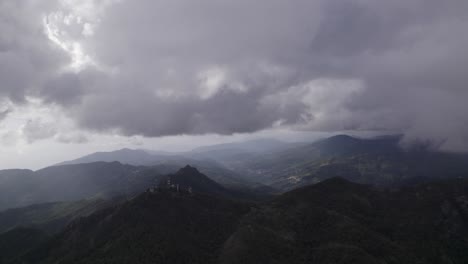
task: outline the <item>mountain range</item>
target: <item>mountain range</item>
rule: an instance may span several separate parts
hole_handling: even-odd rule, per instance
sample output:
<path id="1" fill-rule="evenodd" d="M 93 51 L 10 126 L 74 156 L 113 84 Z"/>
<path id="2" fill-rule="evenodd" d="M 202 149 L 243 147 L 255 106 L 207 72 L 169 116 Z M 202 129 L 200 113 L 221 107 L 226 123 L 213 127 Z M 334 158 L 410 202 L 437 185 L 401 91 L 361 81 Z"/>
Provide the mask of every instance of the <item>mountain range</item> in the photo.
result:
<path id="1" fill-rule="evenodd" d="M 36 171 L 26 170 L 0 170 L 0 264 L 29 263 L 316 263 L 468 263 L 468 155 L 463 153 L 449 153 L 437 152 L 424 145 L 405 147 L 400 146 L 401 136 L 388 136 L 366 139 L 340 135 L 310 143 L 287 143 L 271 140 L 219 145 L 198 149 L 185 153 L 167 153 L 128 149 L 93 154 Z"/>
<path id="2" fill-rule="evenodd" d="M 462 153 L 451 153 L 437 152 L 423 146 L 404 149 L 399 143 L 402 136 L 388 136 L 369 139 L 361 139 L 343 135 L 339 135 L 309 144 L 265 154 L 259 155 L 232 169 L 254 178 L 261 183 L 280 190 L 287 191 L 298 187 L 316 183 L 332 177 L 341 177 L 355 182 L 387 187 L 397 187 L 415 182 L 449 178 L 466 177 L 468 173 L 468 154 Z"/>
<path id="3" fill-rule="evenodd" d="M 249 185 L 255 183 L 282 191 L 287 191 L 298 187 L 316 183 L 331 177 L 341 177 L 360 183 L 367 183 L 379 186 L 397 186 L 417 181 L 443 178 L 464 177 L 468 172 L 468 154 L 462 153 L 447 153 L 434 151 L 424 145 L 415 145 L 405 148 L 400 145 L 402 135 L 387 136 L 365 139 L 343 135 L 339 135 L 310 143 L 288 143 L 272 140 L 262 140 L 225 144 L 199 148 L 186 153 L 154 155 L 146 151 L 125 149 L 112 152 L 92 154 L 76 160 L 71 163 L 84 163 L 92 161 L 118 161 L 125 164 L 138 165 L 161 165 L 181 167 L 188 163 L 200 168 L 218 168 L 231 177 L 220 177 L 216 179 L 224 184 L 239 185 Z"/>
<path id="4" fill-rule="evenodd" d="M 130 201 L 99 211 L 87 217 L 74 221 L 61 232 L 43 242 L 35 244 L 9 263 L 241 263 L 428 263 L 467 263 L 468 256 L 468 180 L 449 180 L 418 185 L 390 192 L 376 189 L 368 185 L 355 184 L 340 178 L 332 178 L 317 184 L 288 192 L 268 202 L 260 203 L 248 203 L 201 193 L 191 193 L 163 190 L 156 192 L 145 192 Z M 41 240 L 43 236 L 40 232 L 35 240 Z"/>

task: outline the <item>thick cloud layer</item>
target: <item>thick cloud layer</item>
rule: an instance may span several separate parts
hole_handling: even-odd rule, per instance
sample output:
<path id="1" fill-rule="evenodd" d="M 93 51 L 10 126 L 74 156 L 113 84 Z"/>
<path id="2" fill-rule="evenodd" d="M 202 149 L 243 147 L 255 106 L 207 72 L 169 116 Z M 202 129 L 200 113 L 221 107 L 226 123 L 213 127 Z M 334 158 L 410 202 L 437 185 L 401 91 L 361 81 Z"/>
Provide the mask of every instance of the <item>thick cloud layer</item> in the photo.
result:
<path id="1" fill-rule="evenodd" d="M 30 0 L 12 1 L 0 0 L 0 45 L 0 95 L 12 104 L 26 104 L 29 98 L 40 99 L 44 105 L 58 105 L 81 128 L 86 130 L 152 137 L 165 135 L 250 132 L 277 127 L 315 131 L 376 130 L 405 133 L 408 139 L 430 140 L 446 150 L 468 150 L 468 69 L 468 33 L 468 2 L 463 0 L 403 0 L 387 1 L 365 0 L 262 0 L 256 1 L 232 0 L 167 0 L 47 1 L 47 5 Z M 53 134 L 51 129 L 40 135 L 30 134 L 33 139 Z M 26 125 L 36 131 L 39 124 L 33 122 Z M 9 108 L 0 112 L 0 119 L 10 112 Z"/>

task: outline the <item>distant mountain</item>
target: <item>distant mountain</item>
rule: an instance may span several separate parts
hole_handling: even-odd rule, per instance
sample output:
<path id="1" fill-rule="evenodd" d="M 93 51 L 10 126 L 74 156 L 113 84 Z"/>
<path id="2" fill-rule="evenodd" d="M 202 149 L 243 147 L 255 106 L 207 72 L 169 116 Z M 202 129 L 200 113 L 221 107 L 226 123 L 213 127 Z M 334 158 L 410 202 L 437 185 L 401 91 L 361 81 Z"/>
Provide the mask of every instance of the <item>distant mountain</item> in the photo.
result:
<path id="1" fill-rule="evenodd" d="M 447 178 L 468 177 L 468 154 L 460 154 L 435 152 L 423 147 L 404 149 L 400 148 L 399 143 L 401 136 L 388 136 L 371 139 L 361 139 L 343 135 L 339 135 L 310 144 L 255 156 L 244 162 L 235 165 L 232 169 L 244 174 L 261 183 L 283 190 L 289 190 L 333 177 L 342 177 L 360 183 L 367 183 L 380 186 L 399 186 L 414 182 Z"/>
<path id="2" fill-rule="evenodd" d="M 101 162 L 112 162 L 116 161 L 125 164 L 138 166 L 139 165 L 149 165 L 157 163 L 159 161 L 170 160 L 172 155 L 155 154 L 157 153 L 151 154 L 147 151 L 141 150 L 137 150 L 129 149 L 125 148 L 125 149 L 107 152 L 98 152 L 87 155 L 74 160 L 62 162 L 56 165 L 65 165 L 86 163 Z"/>
<path id="3" fill-rule="evenodd" d="M 420 263 L 434 264 L 443 263 L 468 263 L 468 180 L 455 180 L 422 185 L 393 192 L 378 191 L 368 186 L 356 184 L 337 178 L 333 178 L 318 184 L 286 193 L 244 217 L 239 228 L 225 243 L 220 263 L 241 263 L 245 264 L 254 263 L 332 263 L 355 264 L 370 263 L 407 264 Z"/>
<path id="4" fill-rule="evenodd" d="M 29 197 L 30 192 L 35 188 L 36 184 L 36 180 L 34 177 L 34 172 L 30 170 L 0 170 L 0 210 L 7 208 L 15 207 L 19 206 L 23 206 L 32 202 Z"/>
<path id="5" fill-rule="evenodd" d="M 272 139 L 259 139 L 255 140 L 251 140 L 242 142 L 227 143 L 209 146 L 205 146 L 197 148 L 189 152 L 182 154 L 193 159 L 202 160 L 213 160 L 221 164 L 227 168 L 232 169 L 252 159 L 259 155 L 266 153 L 274 152 L 298 146 L 304 145 L 306 143 L 288 143 Z"/>
<path id="6" fill-rule="evenodd" d="M 110 197 L 118 195 L 133 195 L 142 191 L 159 179 L 162 175 L 156 170 L 151 168 L 126 165 L 116 162 L 108 163 L 104 162 L 71 165 L 55 166 L 36 171 L 0 171 L 0 210 L 10 208 L 21 207 L 33 204 L 62 201 L 75 201 L 95 196 Z"/>
<path id="7" fill-rule="evenodd" d="M 210 150 L 197 152 L 178 153 L 177 155 L 173 153 L 155 152 L 143 150 L 137 150 L 125 149 L 108 152 L 98 152 L 70 161 L 66 161 L 58 164 L 55 166 L 92 163 L 97 162 L 119 162 L 123 164 L 137 166 L 145 166 L 152 167 L 164 174 L 174 173 L 181 167 L 190 164 L 198 168 L 212 179 L 226 187 L 233 188 L 249 189 L 253 188 L 266 187 L 263 185 L 250 181 L 250 179 L 229 169 L 222 164 L 224 161 L 233 159 L 236 161 L 247 158 L 250 154 L 237 150 L 223 150 L 225 149 L 213 150 L 218 147 L 214 146 Z M 266 141 L 262 144 L 266 145 L 267 143 L 274 144 L 275 141 Z"/>
<path id="8" fill-rule="evenodd" d="M 281 141 L 273 139 L 254 139 L 256 140 L 251 140 L 240 142 L 236 142 L 220 144 L 208 146 L 204 146 L 193 149 L 192 152 L 198 153 L 203 152 L 215 151 L 224 150 L 241 150 L 245 152 L 263 152 L 272 151 L 276 150 L 281 149 L 288 145 L 288 143 Z"/>
<path id="9" fill-rule="evenodd" d="M 229 143 L 199 147 L 191 151 L 183 152 L 171 152 L 147 150 L 135 149 L 130 149 L 126 148 L 114 151 L 93 153 L 70 161 L 65 161 L 55 165 L 64 165 L 99 162 L 112 162 L 116 161 L 125 164 L 139 166 L 139 165 L 148 166 L 176 161 L 182 161 L 187 164 L 189 159 L 200 160 L 206 159 L 221 160 L 233 158 L 233 156 L 247 155 L 250 153 L 266 152 L 278 150 L 295 144 L 286 143 L 281 141 L 270 139 L 259 139 L 242 142 Z"/>

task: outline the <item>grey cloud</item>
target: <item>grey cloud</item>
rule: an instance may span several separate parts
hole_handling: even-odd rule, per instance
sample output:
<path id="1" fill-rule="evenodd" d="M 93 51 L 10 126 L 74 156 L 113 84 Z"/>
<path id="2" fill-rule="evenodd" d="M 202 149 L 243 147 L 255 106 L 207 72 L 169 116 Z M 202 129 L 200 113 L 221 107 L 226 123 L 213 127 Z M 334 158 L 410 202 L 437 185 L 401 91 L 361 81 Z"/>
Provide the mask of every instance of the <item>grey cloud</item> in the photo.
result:
<path id="1" fill-rule="evenodd" d="M 61 105 L 69 116 L 83 129 L 152 137 L 165 135 L 252 132 L 277 126 L 326 131 L 355 130 L 378 130 L 406 133 L 406 140 L 419 139 L 441 142 L 441 148 L 449 150 L 468 150 L 468 103 L 468 59 L 467 46 L 468 2 L 461 0 L 403 0 L 387 1 L 365 0 L 292 0 L 229 1 L 147 0 L 135 1 L 125 0 L 115 2 L 102 12 L 92 36 L 81 36 L 82 25 L 75 25 L 70 35 L 82 44 L 83 52 L 90 55 L 97 64 L 81 71 L 64 73 L 58 69 L 69 62 L 62 52 L 57 51 L 35 26 L 40 18 L 36 15 L 30 16 L 25 28 L 17 19 L 18 15 L 8 15 L 16 22 L 0 28 L 0 32 L 13 31 L 20 33 L 14 41 L 0 38 L 0 50 L 9 50 L 7 59 L 0 60 L 0 77 L 6 85 L 0 88 L 0 93 L 18 101 L 27 94 Z M 10 43 L 32 43 L 17 46 Z M 360 83 L 359 89 L 352 84 Z"/>
<path id="2" fill-rule="evenodd" d="M 61 134 L 57 136 L 57 141 L 61 143 L 70 144 L 83 144 L 89 142 L 89 140 L 85 135 L 81 134 Z"/>
<path id="3" fill-rule="evenodd" d="M 53 102 L 61 104 L 65 106 L 78 103 L 85 92 L 85 87 L 86 83 L 82 78 L 86 76 L 84 73 L 79 74 L 71 73 L 65 73 L 59 75 L 55 77 L 52 77 L 46 81 L 39 92 L 40 94 L 39 96 L 43 98 L 48 102 Z"/>
<path id="4" fill-rule="evenodd" d="M 115 90 L 104 97 L 99 96 L 88 98 L 77 115 L 82 126 L 99 130 L 116 130 L 125 135 L 133 135 L 138 134 L 150 137 L 155 136 L 183 134 L 195 134 L 214 133 L 227 134 L 247 132 L 253 132 L 270 126 L 279 119 L 284 119 L 289 123 L 294 123 L 298 112 L 302 112 L 303 105 L 299 100 L 297 105 L 281 108 L 274 102 L 259 103 L 259 98 L 251 93 L 247 94 L 240 94 L 229 91 L 220 92 L 208 100 L 190 97 L 175 100 L 159 98 L 150 93 L 145 94 L 141 91 L 133 93 L 123 89 L 113 86 Z"/>
<path id="5" fill-rule="evenodd" d="M 57 133 L 57 129 L 55 128 L 53 123 L 48 123 L 43 121 L 39 119 L 34 119 L 36 120 L 28 120 L 22 129 L 22 133 L 25 137 L 28 143 L 32 143 L 36 141 L 45 139 L 50 138 L 56 135 Z"/>
<path id="6" fill-rule="evenodd" d="M 368 6 L 361 4 L 356 1 L 331 1 L 325 8 L 326 14 L 320 23 L 319 29 L 315 36 L 311 46 L 313 52 L 323 56 L 335 55 L 344 57 L 349 56 L 366 51 L 377 51 L 392 45 L 393 32 L 382 22 L 382 17 Z"/>

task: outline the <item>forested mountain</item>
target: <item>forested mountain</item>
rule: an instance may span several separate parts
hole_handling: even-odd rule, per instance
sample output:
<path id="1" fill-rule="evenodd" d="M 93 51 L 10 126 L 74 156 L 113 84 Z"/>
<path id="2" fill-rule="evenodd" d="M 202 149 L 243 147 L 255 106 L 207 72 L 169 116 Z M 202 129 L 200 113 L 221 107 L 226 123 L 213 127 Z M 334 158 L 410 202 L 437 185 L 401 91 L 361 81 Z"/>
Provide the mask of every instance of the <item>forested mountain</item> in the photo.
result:
<path id="1" fill-rule="evenodd" d="M 242 221 L 241 225 L 225 244 L 220 263 L 381 263 L 468 263 L 468 180 L 449 180 L 405 188 L 393 192 L 376 190 L 369 186 L 352 183 L 339 178 L 334 178 L 318 184 L 286 193 L 273 201 L 249 213 Z"/>
<path id="2" fill-rule="evenodd" d="M 145 192 L 133 200 L 117 207 L 106 209 L 74 223 L 66 228 L 63 232 L 46 243 L 32 251 L 22 259 L 23 263 L 216 263 L 224 242 L 236 228 L 241 217 L 248 212 L 250 207 L 246 204 L 222 198 L 198 194 L 180 193 L 172 191 L 163 191 L 155 193 Z"/>
<path id="3" fill-rule="evenodd" d="M 259 204 L 252 204 L 226 199 L 220 196 L 192 193 L 165 188 L 152 192 L 148 191 L 125 203 L 99 211 L 87 217 L 75 221 L 59 234 L 43 243 L 19 251 L 28 253 L 20 255 L 17 263 L 245 263 L 432 263 L 468 263 L 468 180 L 451 180 L 421 184 L 392 191 L 379 190 L 367 185 L 352 183 L 340 178 L 332 178 L 321 183 L 285 193 L 271 201 Z"/>
<path id="4" fill-rule="evenodd" d="M 35 248 L 46 242 L 50 237 L 46 233 L 41 231 L 37 229 L 27 228 L 17 228 L 0 234 L 0 264 L 11 263 L 21 263 L 21 258 Z"/>
<path id="5" fill-rule="evenodd" d="M 182 158 L 146 166 L 129 165 L 118 162 L 98 162 L 53 166 L 38 171 L 22 170 L 0 170 L 0 208 L 19 207 L 0 212 L 0 250 L 9 250 L 0 259 L 0 264 L 97 263 L 293 263 L 447 263 L 455 264 L 468 262 L 468 154 L 434 152 L 424 144 L 402 149 L 399 136 L 389 136 L 370 139 L 362 139 L 345 136 L 336 136 L 313 143 L 276 148 L 260 153 L 251 152 L 239 159 L 234 157 L 242 152 L 211 159 Z M 221 147 L 202 151 L 226 153 L 230 151 Z M 140 158 L 131 151 L 127 160 Z"/>

